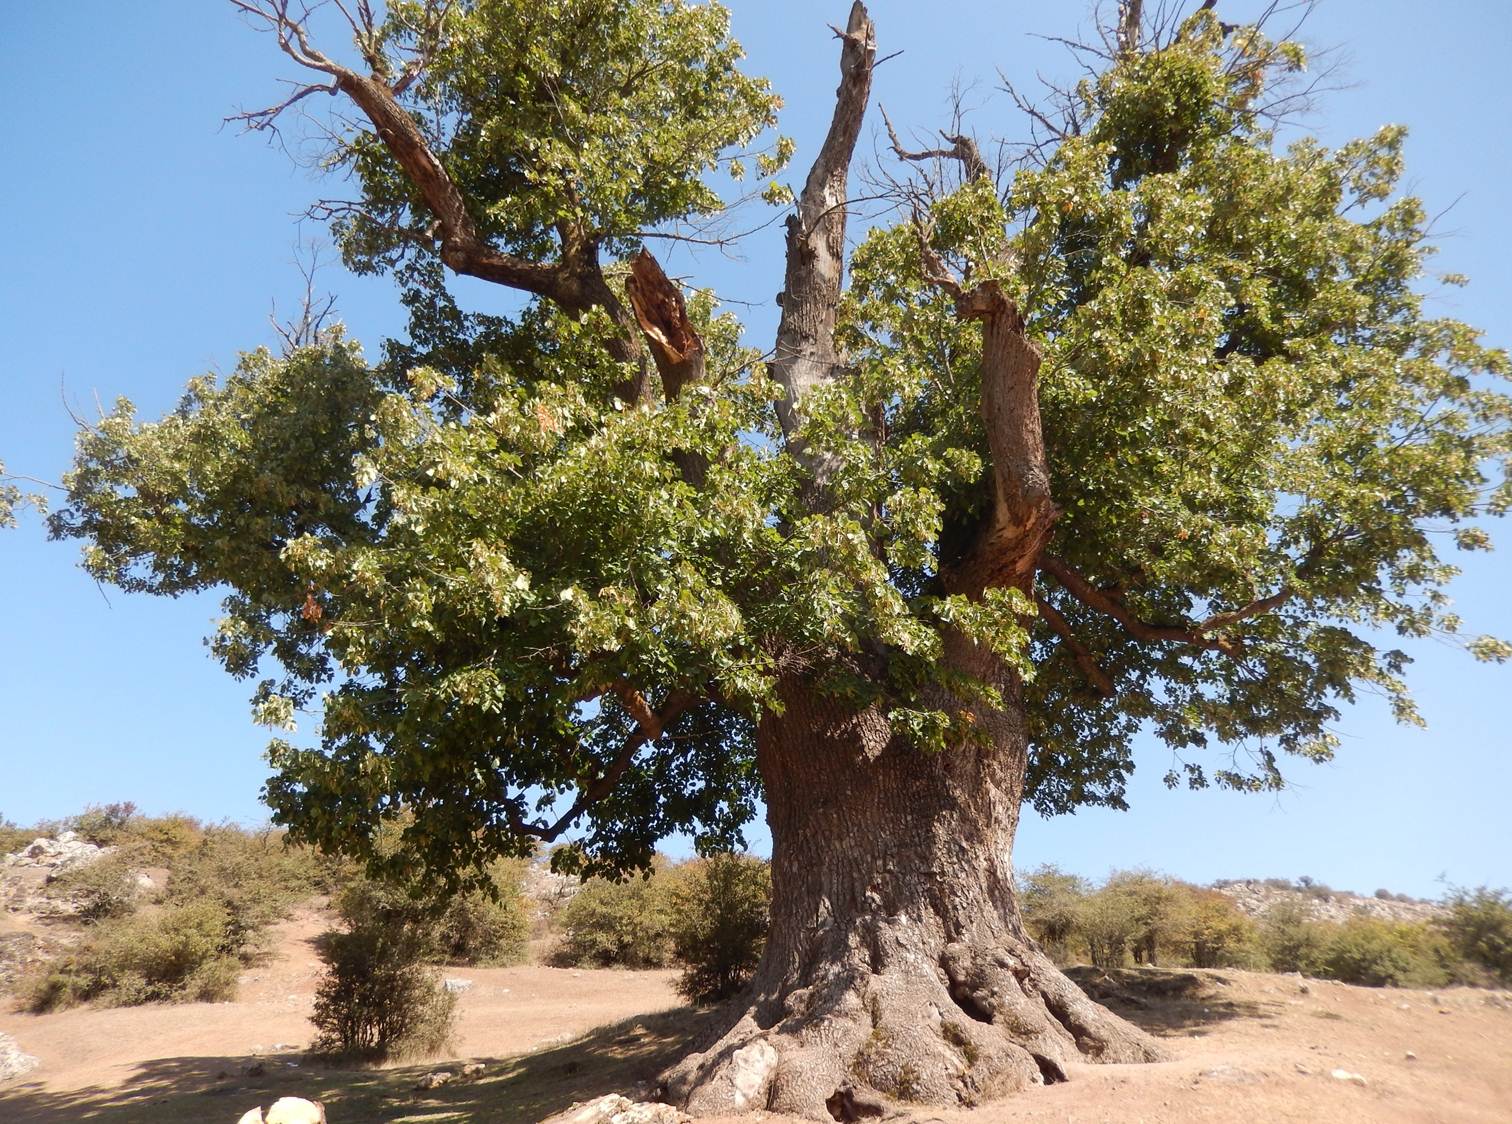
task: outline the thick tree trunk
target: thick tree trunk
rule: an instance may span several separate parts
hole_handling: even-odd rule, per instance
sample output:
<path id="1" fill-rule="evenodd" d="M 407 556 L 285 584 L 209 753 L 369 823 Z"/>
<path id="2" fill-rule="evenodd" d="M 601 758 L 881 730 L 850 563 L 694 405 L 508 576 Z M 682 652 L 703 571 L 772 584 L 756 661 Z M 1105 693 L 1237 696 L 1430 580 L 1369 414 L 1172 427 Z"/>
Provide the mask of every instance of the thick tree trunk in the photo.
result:
<path id="1" fill-rule="evenodd" d="M 887 1100 L 936 1104 L 970 1104 L 1067 1077 L 1067 1062 L 1079 1056 L 1112 1063 L 1157 1060 L 1161 1051 L 1151 1038 L 1091 1001 L 1057 969 L 1024 930 L 1015 899 L 1011 851 L 1023 790 L 1027 753 L 1021 705 L 982 716 L 986 741 L 930 757 L 895 737 L 880 710 L 856 712 L 799 680 L 783 684 L 784 713 L 762 720 L 758 751 L 773 841 L 773 917 L 766 953 L 749 993 L 737 1004 L 719 1039 L 667 1074 L 667 1093 L 697 1115 L 771 1109 L 820 1120 L 879 1114 Z"/>

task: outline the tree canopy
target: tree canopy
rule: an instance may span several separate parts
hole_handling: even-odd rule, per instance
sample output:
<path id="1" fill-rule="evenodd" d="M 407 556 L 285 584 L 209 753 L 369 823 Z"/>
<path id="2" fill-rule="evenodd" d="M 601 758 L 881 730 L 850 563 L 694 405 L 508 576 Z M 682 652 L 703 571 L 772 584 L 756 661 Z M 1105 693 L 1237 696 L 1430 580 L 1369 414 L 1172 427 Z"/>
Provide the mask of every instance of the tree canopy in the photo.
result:
<path id="1" fill-rule="evenodd" d="M 709 848 L 735 843 L 761 795 L 753 741 L 782 667 L 803 666 L 835 697 L 881 706 L 923 753 L 946 753 L 978 736 L 967 700 L 1000 701 L 996 684 L 964 675 L 939 657 L 950 632 L 991 648 L 1020 672 L 1031 735 L 1029 802 L 1046 814 L 1123 801 L 1136 733 L 1151 730 L 1179 756 L 1170 781 L 1260 790 L 1280 785 L 1283 755 L 1327 759 L 1341 710 L 1364 688 L 1386 693 L 1399 719 L 1416 722 L 1395 640 L 1460 633 L 1446 594 L 1450 551 L 1490 547 L 1479 520 L 1512 504 L 1509 360 L 1469 326 L 1430 312 L 1431 271 L 1431 223 L 1421 201 L 1401 191 L 1404 130 L 1395 126 L 1332 150 L 1308 137 L 1282 144 L 1267 106 L 1306 63 L 1299 47 L 1199 12 L 1138 50 L 1120 42 L 1062 100 L 1051 141 L 995 175 L 967 134 L 932 154 L 895 149 L 893 217 L 864 233 L 834 327 L 836 377 L 806 386 L 751 344 L 715 293 L 678 291 L 641 247 L 646 237 L 721 209 L 717 172 L 752 163 L 796 231 L 817 228 L 815 174 L 800 192 L 781 185 L 792 144 L 773 133 L 779 99 L 744 72 L 722 7 L 671 0 L 391 2 L 383 19 L 355 18 L 357 65 L 320 53 L 281 0 L 235 2 L 308 71 L 363 111 L 335 140 L 331 160 L 352 172 L 358 199 L 323 205 L 352 269 L 394 274 L 410 314 L 409 334 L 372 356 L 338 333 L 285 354 L 251 351 L 228 378 L 199 377 L 167 418 L 141 423 L 127 401 L 85 433 L 52 534 L 83 539 L 90 573 L 133 592 L 227 591 L 211 649 L 233 675 L 254 682 L 258 720 L 291 730 L 301 710 L 319 714 L 319 745 L 276 739 L 268 801 L 303 837 L 363 852 L 381 820 L 406 814 L 406 860 L 443 872 L 571 836 L 563 861 L 614 872 L 647 864 L 657 839 L 681 829 Z M 1027 580 L 956 589 L 941 579 L 991 518 L 997 439 L 973 293 L 1004 300 L 1040 357 L 1037 400 L 1055 519 Z M 529 297 L 513 315 L 465 313 L 450 294 L 448 270 L 499 282 Z M 1505 660 L 1508 645 L 1479 637 L 1473 655 Z M 279 107 L 246 118 L 270 126 Z"/>

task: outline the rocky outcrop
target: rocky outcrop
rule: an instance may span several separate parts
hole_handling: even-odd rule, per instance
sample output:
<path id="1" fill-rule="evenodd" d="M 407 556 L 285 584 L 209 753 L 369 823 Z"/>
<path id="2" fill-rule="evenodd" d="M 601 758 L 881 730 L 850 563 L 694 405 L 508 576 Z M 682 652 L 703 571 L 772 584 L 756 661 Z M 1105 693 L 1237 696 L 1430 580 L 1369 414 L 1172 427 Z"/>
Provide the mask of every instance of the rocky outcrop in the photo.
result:
<path id="1" fill-rule="evenodd" d="M 101 847 L 82 839 L 74 831 L 64 831 L 55 838 L 39 837 L 21 850 L 5 856 L 0 862 L 10 867 L 44 867 L 53 875 L 91 863 L 112 852 L 113 848 Z"/>
<path id="2" fill-rule="evenodd" d="M 29 1072 L 39 1064 L 37 1058 L 23 1052 L 13 1037 L 0 1032 L 0 1085 Z"/>
<path id="3" fill-rule="evenodd" d="M 1249 916 L 1258 919 L 1276 905 L 1296 903 L 1314 920 L 1341 923 L 1358 914 L 1394 922 L 1424 922 L 1443 916 L 1447 912 L 1442 905 L 1432 902 L 1391 898 L 1365 897 L 1319 885 L 1287 886 L 1280 880 L 1245 879 L 1213 883 L 1214 889 L 1232 898 L 1239 909 Z"/>

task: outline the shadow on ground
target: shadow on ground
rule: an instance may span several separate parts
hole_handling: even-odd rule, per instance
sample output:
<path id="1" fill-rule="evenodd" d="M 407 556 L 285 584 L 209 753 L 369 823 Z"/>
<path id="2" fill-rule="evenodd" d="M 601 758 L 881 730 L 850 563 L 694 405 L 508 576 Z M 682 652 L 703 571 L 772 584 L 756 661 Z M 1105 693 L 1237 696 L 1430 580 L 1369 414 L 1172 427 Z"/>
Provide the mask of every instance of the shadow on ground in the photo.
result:
<path id="1" fill-rule="evenodd" d="M 234 1124 L 245 1110 L 288 1095 L 322 1100 L 333 1124 L 392 1122 L 536 1121 L 580 1101 L 650 1082 L 661 1068 L 678 1058 L 707 1026 L 714 1012 L 676 1009 L 603 1026 L 576 1040 L 527 1055 L 505 1059 L 483 1059 L 487 1071 L 478 1079 L 459 1079 L 427 1092 L 414 1089 L 418 1077 L 441 1068 L 461 1069 L 459 1064 L 439 1062 L 381 1070 L 333 1068 L 291 1056 L 183 1057 L 143 1062 L 119 1085 L 50 1093 L 35 1083 L 19 1082 L 0 1092 L 0 1120 L 8 1124 L 60 1124 L 77 1121 L 100 1121 L 109 1124 Z M 244 1076 L 244 1067 L 262 1063 L 262 1076 Z"/>
<path id="2" fill-rule="evenodd" d="M 1219 971 L 1186 971 L 1146 967 L 1108 971 L 1082 966 L 1065 971 L 1090 997 L 1157 1037 L 1181 1037 L 1204 1033 L 1204 1027 L 1234 1019 L 1251 1019 L 1266 1024 L 1279 1012 L 1281 1005 L 1231 997 L 1225 993 L 1234 985 Z"/>

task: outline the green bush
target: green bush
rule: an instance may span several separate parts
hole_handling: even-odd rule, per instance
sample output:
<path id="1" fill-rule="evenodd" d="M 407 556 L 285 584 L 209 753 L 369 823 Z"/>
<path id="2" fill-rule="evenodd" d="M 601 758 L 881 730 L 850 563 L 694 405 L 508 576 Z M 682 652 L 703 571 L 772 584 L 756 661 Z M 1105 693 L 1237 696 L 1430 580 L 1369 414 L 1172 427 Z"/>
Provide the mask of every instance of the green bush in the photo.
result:
<path id="1" fill-rule="evenodd" d="M 1187 935 L 1190 893 L 1194 888 L 1170 878 L 1142 870 L 1117 872 L 1110 875 L 1101 893 L 1121 900 L 1131 928 L 1126 940 L 1137 964 L 1159 965 L 1164 950 L 1168 958 L 1188 943 Z"/>
<path id="2" fill-rule="evenodd" d="M 1114 889 L 1105 887 L 1083 898 L 1078 913 L 1077 931 L 1086 944 L 1093 965 L 1105 971 L 1124 966 L 1129 947 L 1138 932 L 1139 926 L 1133 902 L 1129 896 Z"/>
<path id="3" fill-rule="evenodd" d="M 685 967 L 677 986 L 680 993 L 695 1003 L 714 1003 L 736 994 L 749 982 L 764 949 L 770 914 L 771 879 L 769 863 L 745 855 L 722 854 L 684 864 L 660 876 L 669 879 L 668 894 L 671 906 L 670 933 L 674 957 Z"/>
<path id="4" fill-rule="evenodd" d="M 1512 899 L 1507 890 L 1492 890 L 1483 886 L 1473 890 L 1454 888 L 1447 899 L 1450 914 L 1438 924 L 1457 954 L 1465 961 L 1482 969 L 1503 984 L 1512 985 Z"/>
<path id="5" fill-rule="evenodd" d="M 335 897 L 336 909 L 351 926 L 373 917 L 392 927 L 405 927 L 421 945 L 425 959 L 460 965 L 495 966 L 519 963 L 527 953 L 530 922 L 520 887 L 523 863 L 503 859 L 489 869 L 493 890 L 475 889 L 438 898 L 391 881 L 357 874 Z"/>
<path id="6" fill-rule="evenodd" d="M 1181 940 L 1185 943 L 1186 960 L 1194 967 L 1205 968 L 1237 967 L 1242 968 L 1258 966 L 1261 962 L 1258 946 L 1259 926 L 1239 909 L 1233 899 L 1217 891 L 1188 887 Z"/>
<path id="7" fill-rule="evenodd" d="M 1299 972 L 1309 975 L 1318 975 L 1329 938 L 1324 926 L 1313 920 L 1309 911 L 1297 901 L 1276 903 L 1266 911 L 1261 924 L 1260 941 L 1265 964 L 1274 972 Z"/>
<path id="8" fill-rule="evenodd" d="M 96 924 L 129 916 L 137 909 L 141 894 L 135 872 L 127 858 L 115 852 L 87 864 L 64 871 L 47 884 L 45 891 L 47 897 L 74 905 L 76 918 L 88 924 Z"/>
<path id="9" fill-rule="evenodd" d="M 171 907 L 153 916 L 141 916 L 97 927 L 88 939 L 61 960 L 53 963 L 25 989 L 28 1008 L 37 1014 L 89 1001 L 112 1007 L 162 1001 L 217 1001 L 233 997 L 240 965 L 231 946 L 231 921 L 217 902 L 205 901 Z"/>
<path id="10" fill-rule="evenodd" d="M 208 900 L 219 905 L 229 918 L 232 952 L 244 958 L 256 953 L 269 925 L 286 917 L 293 907 L 316 892 L 316 865 L 312 852 L 287 846 L 281 832 L 248 832 L 232 826 L 205 827 L 197 844 L 183 853 L 170 875 L 164 900 L 174 905 Z"/>
<path id="11" fill-rule="evenodd" d="M 564 933 L 552 959 L 559 965 L 586 967 L 662 968 L 671 964 L 673 957 L 671 907 L 660 872 L 647 877 L 633 877 L 623 883 L 591 878 L 563 908 L 558 919 Z M 665 862 L 659 862 L 657 870 L 665 870 Z"/>
<path id="12" fill-rule="evenodd" d="M 203 840 L 205 828 L 198 820 L 184 814 L 172 814 L 160 817 L 140 817 L 130 820 L 126 825 L 119 844 L 129 851 L 139 866 L 177 866 L 182 857 L 197 849 Z"/>
<path id="13" fill-rule="evenodd" d="M 17 852 L 37 838 L 37 833 L 34 827 L 23 827 L 15 824 L 7 819 L 0 817 L 0 855 Z"/>
<path id="14" fill-rule="evenodd" d="M 82 812 L 63 821 L 63 830 L 72 830 L 83 840 L 102 847 L 116 845 L 125 833 L 128 825 L 137 815 L 137 806 L 130 801 L 99 805 L 90 805 Z"/>
<path id="15" fill-rule="evenodd" d="M 428 942 L 405 924 L 391 925 L 373 918 L 353 924 L 347 931 L 328 935 L 319 952 L 327 970 L 317 989 L 312 1020 L 318 1034 L 312 1046 L 316 1052 L 375 1061 L 437 1053 L 445 1047 L 452 1034 L 456 997 L 444 989 L 434 972 L 423 966 Z"/>
<path id="16" fill-rule="evenodd" d="M 1420 986 L 1424 987 L 1443 986 L 1454 978 L 1454 955 L 1446 940 L 1429 925 L 1391 922 L 1359 915 L 1340 925 L 1329 926 L 1321 957 L 1319 974 L 1346 983 L 1376 987 Z"/>

